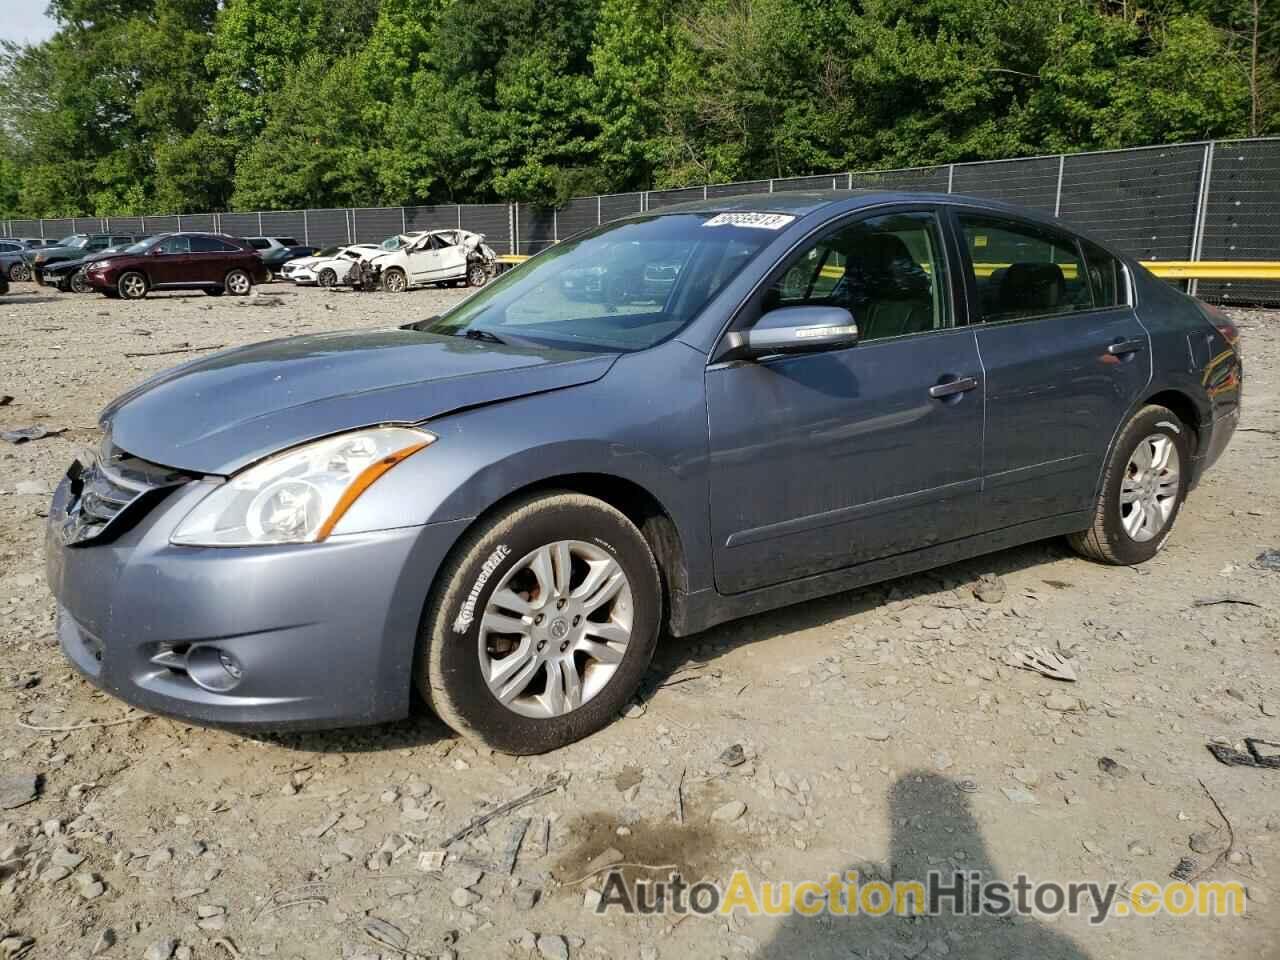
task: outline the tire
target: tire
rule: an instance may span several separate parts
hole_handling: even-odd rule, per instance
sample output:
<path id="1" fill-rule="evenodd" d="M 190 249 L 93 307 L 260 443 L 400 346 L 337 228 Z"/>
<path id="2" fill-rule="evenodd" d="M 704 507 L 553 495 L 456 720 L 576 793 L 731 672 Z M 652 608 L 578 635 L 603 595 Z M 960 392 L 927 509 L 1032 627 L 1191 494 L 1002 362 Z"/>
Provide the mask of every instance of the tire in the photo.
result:
<path id="1" fill-rule="evenodd" d="M 24 263 L 15 263 L 10 266 L 8 273 L 10 282 L 25 282 L 32 279 L 32 273 L 30 268 Z"/>
<path id="2" fill-rule="evenodd" d="M 234 296 L 244 296 L 251 293 L 253 284 L 252 279 L 246 271 L 241 269 L 233 269 L 227 273 L 224 279 L 223 290 Z"/>
<path id="3" fill-rule="evenodd" d="M 403 270 L 398 268 L 394 268 L 384 273 L 382 285 L 384 290 L 393 293 L 402 293 L 407 291 L 408 287 L 407 277 Z"/>
<path id="4" fill-rule="evenodd" d="M 85 294 L 91 292 L 91 288 L 87 284 L 83 271 L 76 271 L 71 277 L 64 289 L 76 294 Z"/>
<path id="5" fill-rule="evenodd" d="M 1165 545 L 1185 499 L 1192 453 L 1190 429 L 1165 407 L 1149 404 L 1137 412 L 1120 433 L 1106 465 L 1091 528 L 1068 538 L 1073 549 L 1088 559 L 1115 565 L 1137 565 L 1150 559 Z M 1143 468 L 1144 460 L 1150 460 L 1150 467 Z"/>
<path id="6" fill-rule="evenodd" d="M 331 268 L 324 268 L 318 273 L 316 283 L 321 287 L 332 287 L 336 285 L 337 281 L 336 271 Z"/>
<path id="7" fill-rule="evenodd" d="M 503 753 L 525 755 L 557 749 L 591 734 L 608 724 L 632 697 L 652 659 L 662 618 L 662 594 L 656 562 L 640 531 L 619 511 L 599 500 L 573 492 L 534 495 L 477 524 L 454 549 L 432 588 L 420 634 L 414 674 L 417 689 L 436 714 L 454 730 Z M 540 581 L 529 560 L 554 544 L 564 544 L 572 559 L 569 598 L 539 603 Z M 620 570 L 626 581 L 594 612 L 573 592 L 583 588 L 589 570 Z M 507 621 L 527 634 L 521 641 L 493 632 L 484 622 L 487 607 L 499 591 L 528 607 L 523 618 L 507 605 Z M 503 662 L 503 653 L 533 668 L 516 672 L 508 707 L 490 687 L 486 671 Z M 569 709 L 572 691 L 556 706 L 549 681 L 557 673 L 563 652 L 573 664 L 581 704 Z M 586 650 L 612 651 L 613 664 L 594 659 Z M 607 628 L 614 637 L 610 645 L 600 641 L 597 631 Z"/>
<path id="8" fill-rule="evenodd" d="M 142 273 L 135 271 L 129 271 L 120 276 L 115 289 L 121 298 L 129 300 L 137 300 L 145 297 L 148 289 L 146 278 Z"/>
<path id="9" fill-rule="evenodd" d="M 470 262 L 468 266 L 465 283 L 468 287 L 480 287 L 484 286 L 488 278 L 487 272 L 482 262 Z"/>

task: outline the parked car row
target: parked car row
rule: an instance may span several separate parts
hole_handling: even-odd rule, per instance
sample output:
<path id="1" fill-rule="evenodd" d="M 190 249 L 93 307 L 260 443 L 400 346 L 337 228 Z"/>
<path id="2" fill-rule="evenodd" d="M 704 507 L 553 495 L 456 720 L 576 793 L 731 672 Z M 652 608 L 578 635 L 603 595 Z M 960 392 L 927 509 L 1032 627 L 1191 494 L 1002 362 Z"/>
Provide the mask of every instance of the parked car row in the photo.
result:
<path id="1" fill-rule="evenodd" d="M 176 232 L 143 237 L 120 233 L 73 234 L 55 242 L 15 239 L 0 239 L 0 272 L 7 281 L 32 281 L 68 292 L 97 292 L 130 299 L 141 298 L 154 289 L 201 289 L 213 295 L 248 293 L 253 284 L 267 282 L 275 276 L 303 285 L 331 286 L 360 284 L 368 289 L 371 277 L 377 286 L 392 293 L 442 283 L 481 287 L 498 272 L 498 257 L 482 235 L 459 229 L 447 229 L 396 234 L 377 244 L 364 243 L 318 249 L 287 236 L 238 238 L 216 233 Z"/>

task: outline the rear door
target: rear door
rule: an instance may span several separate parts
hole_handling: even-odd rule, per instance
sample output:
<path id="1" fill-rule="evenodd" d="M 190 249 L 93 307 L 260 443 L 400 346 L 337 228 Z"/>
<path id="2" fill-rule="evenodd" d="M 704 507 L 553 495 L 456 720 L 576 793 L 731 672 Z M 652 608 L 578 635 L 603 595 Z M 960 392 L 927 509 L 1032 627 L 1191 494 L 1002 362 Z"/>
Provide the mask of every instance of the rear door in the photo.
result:
<path id="1" fill-rule="evenodd" d="M 970 296 L 971 318 L 987 380 L 982 520 L 989 529 L 1090 509 L 1105 455 L 1121 422 L 1151 378 L 1151 354 L 1148 336 L 1131 306 L 1127 276 L 1116 258 L 1066 232 L 1029 221 L 958 209 L 955 218 Z"/>
<path id="2" fill-rule="evenodd" d="M 710 364 L 706 376 L 711 462 L 711 513 L 716 584 L 721 593 L 736 593 L 841 568 L 968 535 L 975 526 L 980 484 L 983 417 L 983 376 L 972 331 L 955 325 L 956 303 L 939 217 L 933 209 L 915 207 L 844 222 L 786 261 L 746 306 L 734 326 L 745 330 L 765 312 L 794 305 L 835 305 L 851 310 L 862 336 L 856 346 L 819 353 Z"/>

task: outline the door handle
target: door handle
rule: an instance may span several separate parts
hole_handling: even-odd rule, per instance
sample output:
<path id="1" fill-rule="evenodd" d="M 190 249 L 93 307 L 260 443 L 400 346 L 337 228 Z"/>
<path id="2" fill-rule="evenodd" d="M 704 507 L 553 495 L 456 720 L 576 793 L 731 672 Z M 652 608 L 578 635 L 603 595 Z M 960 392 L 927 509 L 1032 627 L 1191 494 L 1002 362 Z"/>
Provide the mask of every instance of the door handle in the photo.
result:
<path id="1" fill-rule="evenodd" d="M 1107 353 L 1114 356 L 1121 356 L 1138 352 L 1145 347 L 1145 341 L 1141 339 L 1129 339 L 1114 342 L 1107 347 Z"/>
<path id="2" fill-rule="evenodd" d="M 978 381 L 972 377 L 963 377 L 939 383 L 929 388 L 929 397 L 939 399 L 960 394 L 975 389 L 978 385 Z"/>

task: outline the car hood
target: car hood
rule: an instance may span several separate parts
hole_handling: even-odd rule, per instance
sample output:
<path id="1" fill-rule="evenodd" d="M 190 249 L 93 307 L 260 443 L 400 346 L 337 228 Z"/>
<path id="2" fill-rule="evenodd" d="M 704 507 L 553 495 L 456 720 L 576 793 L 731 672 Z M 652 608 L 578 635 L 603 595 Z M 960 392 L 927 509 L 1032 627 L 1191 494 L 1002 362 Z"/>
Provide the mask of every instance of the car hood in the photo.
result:
<path id="1" fill-rule="evenodd" d="M 496 344 L 406 330 L 341 332 L 277 340 L 221 352 L 158 374 L 111 403 L 103 412 L 100 423 L 117 447 L 147 461 L 199 474 L 227 475 L 277 451 L 320 437 L 377 424 L 423 422 L 457 410 L 595 381 L 606 373 L 617 357 Z"/>

